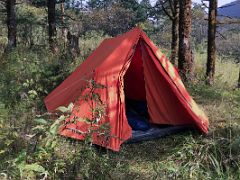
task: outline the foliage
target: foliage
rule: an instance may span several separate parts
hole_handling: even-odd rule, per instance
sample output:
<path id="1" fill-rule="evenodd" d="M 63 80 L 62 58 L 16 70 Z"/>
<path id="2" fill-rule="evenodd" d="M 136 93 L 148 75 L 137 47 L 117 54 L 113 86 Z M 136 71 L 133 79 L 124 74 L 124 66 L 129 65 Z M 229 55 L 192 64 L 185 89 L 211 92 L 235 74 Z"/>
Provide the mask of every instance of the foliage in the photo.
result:
<path id="1" fill-rule="evenodd" d="M 31 49 L 23 47 L 21 47 L 12 52 L 8 54 L 4 54 L 2 58 L 5 60 L 1 61 L 1 66 L 4 69 L 0 72 L 1 76 L 0 78 L 1 86 L 1 99 L 7 106 L 12 107 L 19 101 L 28 101 L 28 97 L 37 102 L 33 103 L 36 104 L 48 93 L 66 77 L 69 73 L 68 68 L 72 61 L 68 58 L 71 62 L 66 62 L 65 59 L 67 58 L 68 54 L 63 51 L 62 53 L 57 56 L 54 56 L 50 53 L 45 48 L 41 48 L 37 47 Z"/>
<path id="2" fill-rule="evenodd" d="M 78 36 L 80 40 L 81 56 L 73 58 L 66 48 L 59 31 L 58 33 L 59 53 L 54 55 L 47 48 L 46 12 L 41 0 L 35 0 L 21 3 L 17 5 L 18 26 L 18 47 L 9 53 L 3 52 L 7 42 L 7 33 L 5 23 L 5 13 L 0 14 L 0 64 L 1 68 L 0 75 L 0 178 L 11 179 L 92 179 L 96 178 L 101 179 L 234 179 L 240 179 L 239 159 L 240 101 L 240 91 L 235 88 L 239 71 L 238 63 L 239 45 L 239 31 L 231 30 L 232 26 L 222 26 L 218 29 L 226 38 L 218 37 L 218 59 L 216 63 L 216 81 L 214 86 L 210 87 L 205 85 L 206 44 L 205 40 L 206 28 L 203 9 L 199 6 L 193 6 L 193 42 L 195 49 L 195 77 L 193 83 L 188 85 L 188 89 L 195 99 L 206 111 L 210 120 L 210 134 L 205 136 L 192 132 L 187 132 L 156 140 L 135 144 L 123 144 L 120 153 L 115 153 L 96 147 L 92 143 L 92 133 L 96 133 L 90 128 L 85 142 L 64 138 L 58 135 L 58 128 L 69 115 L 73 104 L 68 107 L 59 107 L 60 114 L 50 114 L 46 112 L 43 103 L 43 98 L 74 70 L 98 45 L 104 39 L 126 31 L 136 25 L 142 27 L 156 44 L 160 46 L 167 53 L 170 46 L 171 34 L 171 22 L 155 8 L 151 8 L 148 0 L 138 2 L 134 0 L 126 1 L 103 0 L 91 2 L 97 2 L 93 8 L 85 7 L 80 9 L 73 0 L 66 3 L 66 23 L 70 32 Z M 93 89 L 100 88 L 92 79 L 87 87 L 93 90 L 87 97 L 97 102 L 98 106 L 91 109 L 95 119 L 84 119 L 93 125 L 98 122 L 97 118 L 104 116 L 104 106 L 99 99 L 99 95 L 95 94 Z M 109 126 L 106 124 L 98 130 L 104 131 L 105 137 L 109 136 Z M 0 5 L 1 11 L 5 6 Z M 59 12 L 59 5 L 56 6 Z"/>
<path id="3" fill-rule="evenodd" d="M 91 107 L 94 119 L 86 119 L 85 121 L 91 123 L 90 129 L 85 136 L 85 141 L 82 143 L 70 143 L 74 140 L 67 140 L 59 137 L 58 133 L 60 126 L 63 126 L 67 123 L 63 122 L 68 118 L 72 111 L 73 107 L 72 103 L 67 107 L 58 107 L 60 114 L 54 114 L 58 117 L 53 122 L 50 118 L 52 115 L 45 114 L 39 115 L 34 119 L 33 112 L 31 119 L 31 126 L 26 130 L 11 129 L 17 125 L 10 125 L 6 119 L 8 116 L 6 113 L 1 121 L 1 125 L 4 131 L 0 133 L 1 142 L 3 142 L 0 147 L 1 149 L 0 154 L 2 158 L 3 162 L 0 163 L 1 172 L 9 178 L 34 179 L 42 178 L 45 179 L 50 177 L 53 178 L 69 178 L 78 176 L 82 178 L 91 178 L 97 175 L 99 178 L 103 178 L 109 175 L 110 163 L 108 163 L 108 154 L 99 154 L 92 144 L 92 135 L 98 132 L 102 136 L 108 135 L 108 126 L 104 124 L 98 126 L 98 122 L 104 117 L 104 106 L 99 98 L 101 97 L 94 91 L 99 88 L 104 88 L 103 86 L 96 83 L 92 80 L 88 81 L 86 88 L 91 88 L 89 96 L 83 98 L 88 101 L 89 100 L 93 101 L 96 107 Z M 26 122 L 26 119 L 21 119 L 21 123 Z M 21 146 L 17 142 L 24 142 Z M 20 148 L 17 151 L 14 147 Z M 8 155 L 7 159 L 3 158 Z"/>
<path id="4" fill-rule="evenodd" d="M 225 33 L 227 32 L 223 33 L 224 38 L 220 37 L 217 39 L 218 41 L 217 45 L 218 51 L 221 56 L 225 56 L 225 59 L 232 60 L 231 56 L 232 57 L 234 58 L 236 63 L 240 63 L 239 57 L 240 55 L 239 49 L 240 47 L 240 35 L 239 31 L 237 32 L 233 31 L 229 31 L 231 32 Z"/>
<path id="5" fill-rule="evenodd" d="M 120 0 L 120 4 L 126 9 L 128 9 L 135 13 L 135 18 L 132 23 L 135 24 L 139 23 L 137 22 L 142 22 L 146 20 L 147 16 L 146 11 L 145 13 L 144 8 L 149 8 L 146 6 L 149 6 L 149 3 L 145 2 L 144 4 L 144 2 L 139 4 L 137 0 Z"/>
<path id="6" fill-rule="evenodd" d="M 103 31 L 89 31 L 84 34 L 86 35 L 82 35 L 80 38 L 80 45 L 82 52 L 82 57 L 84 58 L 83 60 L 87 58 L 96 48 L 104 39 L 109 38 L 111 38 L 110 37 L 106 35 L 105 36 Z"/>
<path id="7" fill-rule="evenodd" d="M 195 98 L 197 102 L 201 104 L 210 117 L 210 127 L 211 133 L 207 136 L 199 136 L 199 134 L 188 132 L 169 137 L 162 139 L 136 144 L 123 145 L 119 154 L 98 150 L 91 145 L 91 137 L 84 143 L 77 141 L 63 138 L 55 134 L 58 127 L 62 122 L 63 116 L 57 115 L 57 121 L 52 121 L 47 113 L 40 116 L 35 109 L 35 103 L 41 103 L 40 100 L 36 102 L 36 97 L 28 95 L 24 100 L 16 101 L 16 104 L 10 108 L 2 103 L 0 107 L 1 114 L 0 119 L 0 159 L 1 157 L 0 170 L 1 176 L 7 176 L 14 179 L 26 178 L 31 179 L 39 179 L 45 177 L 51 179 L 65 178 L 69 179 L 73 178 L 90 179 L 96 176 L 103 179 L 116 177 L 120 179 L 132 178 L 153 179 L 160 178 L 164 179 L 175 178 L 190 179 L 188 178 L 233 179 L 239 176 L 239 144 L 240 92 L 236 90 L 232 90 L 235 82 L 228 79 L 236 79 L 238 74 L 238 67 L 228 61 L 227 65 L 224 60 L 217 61 L 217 79 L 216 84 L 212 87 L 206 86 L 203 81 L 204 77 L 204 69 L 205 65 L 202 59 L 205 59 L 205 54 L 197 53 L 195 58 L 196 60 L 196 81 L 188 87 L 191 93 Z M 16 59 L 23 57 L 28 57 L 34 61 L 34 51 L 25 51 L 21 49 L 21 57 L 17 51 L 12 52 L 10 62 L 14 63 L 18 62 L 17 66 L 21 66 L 21 61 Z M 42 62 L 46 58 L 53 57 L 47 52 L 43 54 L 44 51 L 37 51 L 38 57 L 41 53 Z M 68 107 L 59 107 L 65 117 L 72 107 L 72 104 Z M 12 77 L 14 72 L 20 72 L 15 70 L 8 71 Z M 96 87 L 94 81 L 89 81 L 90 85 Z M 26 71 L 29 76 L 31 76 L 32 71 Z M 89 35 L 86 39 L 91 39 L 92 35 Z M 36 81 L 32 83 L 41 83 Z M 25 60 L 23 64 L 27 64 Z M 18 81 L 14 81 L 16 85 Z M 14 67 L 14 65 L 8 67 Z"/>
<path id="8" fill-rule="evenodd" d="M 100 9 L 93 10 L 88 13 L 84 15 L 83 22 L 84 32 L 91 30 L 97 30 L 101 29 L 106 34 L 111 35 L 109 36 L 114 36 L 120 33 L 122 33 L 131 28 L 135 25 L 132 23 L 135 17 L 133 12 L 131 10 L 123 8 L 120 4 L 116 3 L 118 4 L 113 4 L 108 10 L 102 9 L 104 8 Z"/>
<path id="9" fill-rule="evenodd" d="M 32 46 L 36 44 L 38 45 L 42 45 L 46 43 L 47 41 L 47 35 L 45 31 L 45 25 L 44 20 L 45 22 L 46 16 L 45 11 L 42 9 L 36 8 L 32 6 L 27 6 L 25 4 L 17 6 L 17 19 L 18 27 L 17 25 L 18 37 L 18 41 L 21 41 L 21 43 L 30 46 Z"/>
<path id="10" fill-rule="evenodd" d="M 199 44 L 206 42 L 207 38 L 207 35 L 208 23 L 205 19 L 207 14 L 205 11 L 205 7 L 199 4 L 194 4 L 194 6 L 192 12 L 192 37 L 195 45 Z"/>

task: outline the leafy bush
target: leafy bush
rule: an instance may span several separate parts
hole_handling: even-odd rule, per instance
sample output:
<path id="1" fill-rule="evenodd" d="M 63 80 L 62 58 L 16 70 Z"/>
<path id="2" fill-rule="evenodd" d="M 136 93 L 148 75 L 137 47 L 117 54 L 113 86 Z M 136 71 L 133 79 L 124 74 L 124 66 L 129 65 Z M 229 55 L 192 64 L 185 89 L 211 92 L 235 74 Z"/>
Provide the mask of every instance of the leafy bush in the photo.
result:
<path id="1" fill-rule="evenodd" d="M 52 55 L 47 49 L 35 47 L 36 48 L 31 49 L 24 47 L 19 47 L 12 52 L 8 54 L 4 54 L 2 58 L 1 66 L 4 69 L 0 72 L 1 76 L 0 78 L 1 86 L 0 85 L 1 93 L 1 101 L 7 105 L 8 107 L 12 107 L 19 102 L 27 101 L 31 100 L 31 103 L 29 102 L 31 106 L 41 104 L 44 96 L 45 96 L 65 78 L 69 73 L 69 67 L 73 60 L 69 59 L 67 53 L 63 52 L 57 56 Z"/>
<path id="2" fill-rule="evenodd" d="M 107 176 L 109 176 L 110 165 L 108 157 L 108 154 L 99 153 L 92 145 L 92 138 L 93 134 L 98 133 L 102 136 L 108 136 L 109 132 L 107 124 L 98 125 L 98 122 L 105 116 L 104 114 L 105 110 L 99 95 L 94 91 L 99 88 L 104 88 L 104 86 L 97 84 L 92 80 L 90 80 L 85 87 L 90 89 L 90 95 L 82 97 L 87 101 L 93 101 L 96 107 L 91 107 L 93 115 L 93 119 L 85 119 L 86 123 L 90 123 L 90 129 L 85 135 L 85 142 L 77 142 L 73 140 L 67 140 L 59 136 L 58 133 L 60 126 L 66 125 L 65 120 L 68 118 L 72 111 L 73 106 L 72 102 L 68 107 L 59 107 L 58 110 L 62 113 L 55 114 L 53 115 L 58 117 L 56 120 L 52 121 L 51 114 L 46 113 L 42 115 L 37 115 L 37 118 L 34 118 L 34 111 L 28 116 L 29 120 L 20 118 L 18 119 L 21 123 L 25 123 L 30 120 L 31 126 L 25 130 L 16 128 L 16 124 L 13 126 L 4 119 L 0 119 L 1 125 L 4 131 L 0 133 L 0 138 L 3 143 L 0 147 L 1 148 L 0 155 L 8 158 L 2 158 L 3 162 L 0 163 L 0 169 L 3 174 L 10 178 L 18 179 L 59 178 L 73 178 L 78 176 L 82 178 L 86 178 L 91 179 L 96 176 L 103 179 Z M 26 114 L 24 107 L 21 114 Z M 8 116 L 6 111 L 5 117 L 6 118 Z M 82 121 L 82 119 L 74 119 L 76 120 Z M 15 150 L 14 147 L 20 148 Z M 21 126 L 18 121 L 18 125 Z"/>
<path id="3" fill-rule="evenodd" d="M 61 121 L 67 117 L 61 116 L 55 121 L 49 117 L 49 113 L 45 113 L 43 101 L 44 97 L 61 82 L 84 60 L 83 56 L 74 60 L 70 53 L 65 48 L 60 46 L 60 54 L 54 55 L 45 47 L 35 45 L 30 47 L 20 46 L 8 54 L 2 55 L 0 64 L 2 68 L 0 74 L 0 145 L 0 177 L 5 176 L 15 179 L 21 179 L 57 178 L 64 177 L 69 178 L 79 176 L 77 172 L 82 172 L 81 176 L 87 177 L 91 177 L 97 172 L 103 176 L 108 173 L 103 170 L 108 169 L 107 154 L 100 154 L 88 143 L 81 143 L 77 141 L 63 139 L 56 134 Z M 84 47 L 90 51 L 101 41 L 101 37 L 96 33 L 92 33 L 83 37 L 81 42 L 85 44 Z M 100 39 L 93 46 L 92 43 L 96 38 Z M 44 115 L 38 118 L 39 114 Z M 98 168 L 97 171 L 92 167 Z"/>

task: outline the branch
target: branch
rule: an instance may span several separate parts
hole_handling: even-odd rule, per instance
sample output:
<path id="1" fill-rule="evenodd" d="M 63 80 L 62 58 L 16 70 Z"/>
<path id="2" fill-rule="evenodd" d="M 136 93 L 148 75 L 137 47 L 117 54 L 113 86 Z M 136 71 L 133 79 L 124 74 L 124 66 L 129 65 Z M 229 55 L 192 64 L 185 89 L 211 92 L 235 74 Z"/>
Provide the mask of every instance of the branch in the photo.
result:
<path id="1" fill-rule="evenodd" d="M 160 0 L 156 3 L 155 7 L 157 7 L 161 5 L 162 6 L 166 4 L 167 2 L 167 0 L 163 1 L 165 0 Z"/>
<path id="2" fill-rule="evenodd" d="M 173 22 L 174 18 L 174 17 L 170 15 L 166 8 L 165 9 L 164 4 L 161 5 L 164 12 Z"/>
<path id="3" fill-rule="evenodd" d="M 65 14 L 60 14 L 62 15 L 55 15 L 58 17 L 66 17 L 74 21 L 78 21 L 77 20 L 69 15 Z"/>
<path id="4" fill-rule="evenodd" d="M 203 2 L 207 0 L 201 0 L 202 5 L 206 8 L 210 8 L 206 5 L 207 4 Z"/>
<path id="5" fill-rule="evenodd" d="M 25 2 L 17 2 L 19 3 L 15 3 L 15 5 L 25 4 L 23 3 Z"/>
<path id="6" fill-rule="evenodd" d="M 174 10 L 173 3 L 172 5 L 172 0 L 168 0 L 172 13 L 173 15 L 175 11 Z"/>
<path id="7" fill-rule="evenodd" d="M 226 40 L 226 38 L 223 34 L 218 31 L 215 32 L 220 35 L 222 38 Z"/>

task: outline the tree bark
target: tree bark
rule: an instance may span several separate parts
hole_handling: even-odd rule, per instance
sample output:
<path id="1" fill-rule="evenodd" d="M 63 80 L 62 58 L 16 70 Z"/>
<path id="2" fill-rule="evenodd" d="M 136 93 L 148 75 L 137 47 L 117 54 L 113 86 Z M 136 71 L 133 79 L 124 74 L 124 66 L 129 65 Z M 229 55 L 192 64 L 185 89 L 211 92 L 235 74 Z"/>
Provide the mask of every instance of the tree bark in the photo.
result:
<path id="1" fill-rule="evenodd" d="M 68 43 L 68 47 L 73 58 L 75 58 L 80 54 L 79 43 L 79 36 L 74 35 L 69 32 L 71 31 L 68 31 L 67 36 Z"/>
<path id="2" fill-rule="evenodd" d="M 16 0 L 7 0 L 6 2 L 7 18 L 8 37 L 8 42 L 7 49 L 11 49 L 15 47 L 16 47 L 17 43 L 16 41 L 17 31 L 16 13 Z"/>
<path id="3" fill-rule="evenodd" d="M 217 18 L 216 20 L 217 14 L 217 0 L 213 0 L 209 1 L 209 11 L 208 28 L 208 52 L 207 63 L 206 80 L 207 84 L 212 85 L 214 82 L 215 67 L 216 55 L 216 45 L 215 40 L 216 34 L 216 30 Z"/>
<path id="4" fill-rule="evenodd" d="M 181 75 L 184 81 L 187 81 L 192 79 L 193 77 L 193 53 L 191 49 L 190 39 L 191 29 L 191 7 L 192 1 L 190 0 L 183 0 L 179 1 L 180 12 L 179 15 L 179 53 L 178 67 Z"/>
<path id="5" fill-rule="evenodd" d="M 48 16 L 49 32 L 48 30 L 49 34 L 49 42 L 50 50 L 54 53 L 56 53 L 58 50 L 56 40 L 57 31 L 56 30 L 56 0 L 49 0 L 47 1 L 48 11 Z"/>
<path id="6" fill-rule="evenodd" d="M 172 15 L 173 13 L 172 26 L 172 35 L 171 52 L 172 50 L 171 55 L 171 61 L 175 66 L 177 63 L 178 57 L 178 53 L 179 47 L 178 49 L 179 39 L 179 31 L 178 33 L 179 25 L 179 1 L 177 0 L 173 0 L 173 7 L 174 7 L 173 11 Z"/>
<path id="7" fill-rule="evenodd" d="M 62 17 L 61 15 L 62 27 L 62 35 L 64 42 L 64 47 L 67 42 L 67 29 L 65 25 L 65 19 L 64 15 L 65 17 L 65 12 L 64 3 L 61 3 L 61 11 Z"/>

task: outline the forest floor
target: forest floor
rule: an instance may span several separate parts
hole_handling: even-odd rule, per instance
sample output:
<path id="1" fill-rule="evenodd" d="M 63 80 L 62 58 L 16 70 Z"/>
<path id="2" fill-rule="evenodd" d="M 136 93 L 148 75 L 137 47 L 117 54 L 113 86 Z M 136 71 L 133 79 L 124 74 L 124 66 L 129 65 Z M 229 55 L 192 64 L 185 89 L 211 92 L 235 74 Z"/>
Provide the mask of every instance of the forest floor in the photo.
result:
<path id="1" fill-rule="evenodd" d="M 120 153 L 112 155 L 113 162 L 128 165 L 129 172 L 116 170 L 116 177 L 134 178 L 141 179 L 157 179 L 180 178 L 206 179 L 210 178 L 227 179 L 239 179 L 239 167 L 240 163 L 238 158 L 240 151 L 239 141 L 240 119 L 240 91 L 235 88 L 238 76 L 238 66 L 230 62 L 224 62 L 218 61 L 216 67 L 217 72 L 215 85 L 211 87 L 207 86 L 201 81 L 196 81 L 194 85 L 188 86 L 190 93 L 199 105 L 204 109 L 210 120 L 209 135 L 203 135 L 191 132 L 186 132 L 155 140 L 140 143 L 123 145 Z M 198 54 L 196 58 L 197 59 L 195 71 L 204 71 L 205 64 L 202 63 L 205 55 Z"/>
<path id="2" fill-rule="evenodd" d="M 239 139 L 240 121 L 240 90 L 218 90 L 213 87 L 199 87 L 192 89 L 192 93 L 199 104 L 204 108 L 210 119 L 209 135 L 203 135 L 191 132 L 186 132 L 155 140 L 134 144 L 123 145 L 119 154 L 112 156 L 116 163 L 128 164 L 130 172 L 122 172 L 121 176 L 144 179 L 154 178 L 162 179 L 175 178 L 173 177 L 202 179 L 213 178 L 232 179 L 239 178 L 239 172 L 234 172 L 233 165 L 238 167 L 239 163 L 237 158 L 240 152 L 238 143 L 234 143 Z"/>
<path id="3" fill-rule="evenodd" d="M 191 85 L 187 85 L 188 90 L 195 100 L 204 110 L 209 117 L 210 122 L 209 135 L 203 135 L 197 132 L 184 132 L 159 139 L 132 144 L 123 144 L 119 153 L 110 151 L 91 154 L 85 153 L 86 157 L 91 159 L 88 161 L 85 159 L 79 161 L 80 157 L 82 151 L 76 151 L 77 148 L 81 146 L 80 142 L 76 144 L 67 140 L 61 140 L 59 144 L 51 151 L 40 144 L 37 150 L 29 154 L 29 147 L 25 146 L 19 135 L 10 131 L 0 123 L 0 127 L 3 131 L 0 134 L 0 149 L 3 142 L 3 150 L 0 150 L 0 156 L 4 154 L 4 161 L 0 162 L 0 173 L 6 174 L 10 177 L 20 178 L 25 176 L 21 172 L 27 171 L 26 177 L 33 179 L 41 177 L 43 172 L 47 171 L 50 179 L 57 178 L 56 174 L 65 174 L 65 179 L 83 177 L 101 179 L 172 179 L 176 178 L 185 179 L 240 179 L 240 173 L 240 90 L 235 88 L 238 76 L 238 66 L 230 61 L 224 61 L 218 60 L 216 66 L 216 80 L 214 86 L 208 86 L 203 82 L 205 69 L 205 65 L 203 59 L 207 59 L 205 54 L 196 54 L 196 60 L 195 71 L 197 75 L 195 80 Z M 0 104 L 0 122 L 6 122 L 4 118 L 7 117 L 9 112 Z M 28 114 L 22 114 L 19 116 L 26 116 L 26 120 L 22 126 L 25 127 L 29 121 Z M 15 144 L 13 150 L 10 152 L 9 148 L 11 143 Z M 30 171 L 40 172 L 40 175 L 30 174 Z M 77 168 L 82 169 L 77 171 L 75 162 L 81 162 Z M 26 163 L 31 163 L 35 166 L 27 166 Z M 54 163 L 48 161 L 54 157 Z M 73 170 L 76 175 L 71 175 Z"/>

